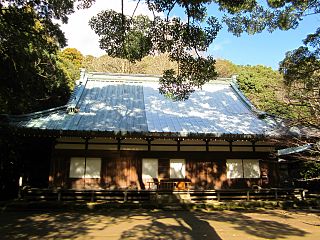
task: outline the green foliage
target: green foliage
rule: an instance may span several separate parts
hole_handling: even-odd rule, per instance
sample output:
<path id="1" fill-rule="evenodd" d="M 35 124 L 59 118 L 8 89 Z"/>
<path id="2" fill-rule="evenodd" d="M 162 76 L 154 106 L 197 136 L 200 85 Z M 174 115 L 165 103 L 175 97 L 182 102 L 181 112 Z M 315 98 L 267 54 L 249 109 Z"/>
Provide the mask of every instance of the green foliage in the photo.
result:
<path id="1" fill-rule="evenodd" d="M 75 85 L 75 81 L 79 79 L 80 75 L 80 69 L 83 65 L 84 57 L 81 53 L 81 52 L 74 48 L 67 48 L 62 51 L 58 52 L 58 67 L 63 71 L 65 76 L 66 76 L 69 89 L 73 89 Z"/>
<path id="2" fill-rule="evenodd" d="M 261 110 L 274 115 L 297 122 L 314 122 L 315 116 L 312 111 L 302 104 L 292 104 L 291 99 L 291 93 L 284 84 L 283 75 L 276 71 L 275 71 L 268 67 L 257 65 L 259 66 L 238 66 L 238 75 L 237 79 L 240 88 L 256 107 Z"/>
<path id="3" fill-rule="evenodd" d="M 100 47 L 105 50 L 109 56 L 123 58 L 127 59 L 131 62 L 139 61 L 146 56 L 155 53 L 163 53 L 168 54 L 169 59 L 178 63 L 178 71 L 171 69 L 164 74 L 160 81 L 160 92 L 164 94 L 170 92 L 171 95 L 176 95 L 176 99 L 187 99 L 194 89 L 215 78 L 217 74 L 214 69 L 214 62 L 213 58 L 200 56 L 199 51 L 206 51 L 209 45 L 212 43 L 221 27 L 216 18 L 212 17 L 208 18 L 204 29 L 198 25 L 195 21 L 202 21 L 205 19 L 199 15 L 193 15 L 189 11 L 187 24 L 179 18 L 174 18 L 170 20 L 166 20 L 156 17 L 151 21 L 147 16 L 140 16 L 131 18 L 111 10 L 102 12 L 90 20 L 89 24 L 100 37 Z M 153 8 L 159 10 L 162 6 L 159 1 L 153 1 Z M 187 9 L 194 11 L 190 4 Z M 193 18 L 193 22 L 189 21 Z"/>
<path id="4" fill-rule="evenodd" d="M 84 58 L 81 52 L 75 48 L 67 48 L 59 52 L 59 57 L 64 60 L 72 62 L 76 67 L 80 68 L 82 65 L 83 60 Z"/>
<path id="5" fill-rule="evenodd" d="M 264 1 L 248 0 L 239 0 L 235 1 L 229 0 L 145 0 L 150 10 L 154 11 L 167 13 L 168 16 L 173 8 L 177 6 L 182 7 L 185 11 L 186 15 L 193 18 L 197 21 L 202 21 L 207 14 L 207 6 L 214 3 L 218 5 L 220 10 L 221 11 L 226 13 L 223 20 L 227 25 L 230 32 L 234 33 L 238 36 L 245 32 L 252 34 L 260 32 L 266 29 L 271 32 L 277 29 L 286 30 L 296 28 L 301 20 L 307 15 L 320 13 L 320 4 L 319 0 L 303 1 L 305 0 L 268 0 Z"/>
<path id="6" fill-rule="evenodd" d="M 221 59 L 216 59 L 215 68 L 217 72 L 218 76 L 224 78 L 224 77 L 228 78 L 234 75 L 237 75 L 238 73 L 238 66 L 237 66 L 230 61 L 229 60 Z"/>
<path id="7" fill-rule="evenodd" d="M 300 176 L 300 177 L 305 179 L 318 178 L 320 177 L 320 162 L 312 161 L 307 161 L 300 164 L 299 172 Z"/>
<path id="8" fill-rule="evenodd" d="M 141 16 L 136 17 L 132 19 L 125 16 L 112 10 L 108 10 L 100 13 L 89 21 L 89 24 L 91 27 L 100 38 L 100 47 L 105 50 L 109 56 L 123 58 L 133 62 L 140 60 L 150 52 L 151 45 L 151 41 L 148 32 L 147 32 L 150 27 L 150 21 L 147 17 Z"/>
<path id="9" fill-rule="evenodd" d="M 285 59 L 280 64 L 280 71 L 283 73 L 285 82 L 288 87 L 288 96 L 291 104 L 304 112 L 309 112 L 309 115 L 303 114 L 301 116 L 301 121 L 312 123 L 316 125 L 320 125 L 320 58 L 319 60 L 320 52 L 320 27 L 315 34 L 309 35 L 305 41 L 306 46 L 301 47 L 293 51 L 287 52 Z M 313 51 L 306 45 L 310 45 L 316 48 Z"/>
<path id="10" fill-rule="evenodd" d="M 208 57 L 207 59 L 201 58 L 195 59 L 190 56 L 188 56 L 180 62 L 179 67 L 180 74 L 176 74 L 176 73 L 173 69 L 165 71 L 163 75 L 159 81 L 160 83 L 159 92 L 168 96 L 171 96 L 172 100 L 178 101 L 188 99 L 191 93 L 195 91 L 194 87 L 200 88 L 204 84 L 210 79 L 217 77 L 217 74 L 212 66 L 214 65 L 215 61 L 213 58 Z"/>
<path id="11" fill-rule="evenodd" d="M 277 72 L 273 70 L 269 67 L 259 65 L 257 66 L 239 66 L 238 69 L 238 77 L 237 77 L 240 88 L 256 107 L 261 110 L 266 112 L 287 118 L 296 118 L 295 113 L 292 108 L 288 107 L 286 100 L 286 96 L 284 90 L 283 80 L 281 75 Z"/>
<path id="12" fill-rule="evenodd" d="M 1 74 L 0 79 L 0 86 L 1 112 L 18 114 L 59 105 L 66 101 L 69 92 L 67 80 L 64 75 L 61 69 L 57 68 L 57 59 L 55 54 L 59 46 L 65 44 L 65 39 L 62 33 L 56 25 L 46 19 L 40 18 L 36 12 L 28 6 L 23 8 L 9 7 L 1 10 L 0 15 L 0 70 Z"/>
<path id="13" fill-rule="evenodd" d="M 41 0 L 43 1 L 37 0 L 2 0 L 0 3 L 0 9 L 2 10 L 8 8 L 6 7 L 13 8 L 22 9 L 28 7 L 38 14 L 37 15 L 43 19 L 47 19 L 47 21 L 51 21 L 51 19 L 60 19 L 63 23 L 67 23 L 68 19 L 68 15 L 74 12 L 74 7 L 77 2 L 78 8 L 86 8 L 90 7 L 95 0 Z"/>
<path id="14" fill-rule="evenodd" d="M 148 74 L 161 75 L 165 70 L 174 69 L 176 72 L 178 69 L 178 65 L 176 62 L 170 61 L 167 54 L 162 54 L 155 56 L 146 56 L 140 61 L 130 64 L 124 59 L 117 58 L 113 58 L 107 55 L 104 55 L 100 57 L 96 58 L 92 56 L 84 56 L 83 67 L 89 71 L 102 72 L 120 73 L 119 72 L 125 73 L 142 74 Z"/>
<path id="15" fill-rule="evenodd" d="M 199 21 L 203 21 L 204 18 L 205 20 L 206 14 L 206 9 L 207 11 L 206 5 L 214 1 L 212 0 L 187 0 L 189 1 L 183 0 L 147 0 L 145 1 L 151 11 L 160 12 L 166 12 L 168 16 L 172 10 L 176 5 L 181 7 L 185 9 L 185 12 L 188 17 L 192 17 L 194 20 Z"/>
<path id="16" fill-rule="evenodd" d="M 221 9 L 229 13 L 224 16 L 223 21 L 228 25 L 228 30 L 238 36 L 239 36 L 244 32 L 251 34 L 259 33 L 265 30 L 272 32 L 277 29 L 284 30 L 294 29 L 298 26 L 300 21 L 306 16 L 312 14 L 320 14 L 320 1 L 318 0 L 307 1 L 301 0 L 267 0 L 266 3 L 262 3 L 262 1 L 244 0 L 242 1 L 236 1 L 240 3 L 237 7 L 230 1 L 219 1 Z"/>
<path id="17" fill-rule="evenodd" d="M 9 0 L 0 2 L 0 70 L 1 74 L 0 79 L 0 113 L 20 114 L 65 104 L 68 98 L 70 91 L 73 86 L 73 77 L 67 76 L 64 61 L 57 57 L 57 51 L 66 45 L 66 40 L 58 24 L 53 23 L 53 18 L 62 20 L 65 23 L 68 19 L 68 14 L 74 12 L 74 5 L 76 1 L 70 0 L 49 1 L 27 0 Z M 78 3 L 83 7 L 88 7 L 92 1 L 90 0 L 79 0 Z"/>
<path id="18" fill-rule="evenodd" d="M 69 78 L 65 74 L 64 66 L 57 57 L 57 51 L 66 45 L 66 40 L 58 24 L 53 23 L 52 18 L 59 19 L 66 23 L 68 19 L 67 15 L 74 11 L 74 5 L 75 1 L 69 0 L 51 0 L 47 1 L 31 0 L 10 0 L 4 1 L 0 0 L 0 7 L 0 113 L 17 114 L 30 112 L 65 104 L 69 97 L 70 89 L 72 85 Z M 15 136 L 14 129 L 7 129 L 0 125 L 0 198 L 17 197 L 18 180 L 23 171 L 25 161 L 32 156 L 25 156 L 21 150 L 25 146 L 20 137 Z M 87 7 L 91 0 L 80 0 L 79 3 L 83 5 L 82 7 Z"/>

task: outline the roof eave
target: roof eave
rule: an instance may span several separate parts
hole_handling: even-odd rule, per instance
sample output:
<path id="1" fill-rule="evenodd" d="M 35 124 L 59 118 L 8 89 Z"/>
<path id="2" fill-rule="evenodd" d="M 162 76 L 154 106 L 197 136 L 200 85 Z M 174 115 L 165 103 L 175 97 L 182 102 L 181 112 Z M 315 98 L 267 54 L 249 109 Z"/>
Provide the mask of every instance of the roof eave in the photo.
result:
<path id="1" fill-rule="evenodd" d="M 269 136 L 262 134 L 246 134 L 224 133 L 196 133 L 174 132 L 157 132 L 119 131 L 90 131 L 68 130 L 46 129 L 37 128 L 33 128 L 17 127 L 11 125 L 11 127 L 15 129 L 14 133 L 17 135 L 27 136 L 52 137 L 71 137 L 94 138 L 98 137 L 115 138 L 157 138 L 192 139 L 213 139 L 236 140 L 259 140 L 268 139 Z"/>

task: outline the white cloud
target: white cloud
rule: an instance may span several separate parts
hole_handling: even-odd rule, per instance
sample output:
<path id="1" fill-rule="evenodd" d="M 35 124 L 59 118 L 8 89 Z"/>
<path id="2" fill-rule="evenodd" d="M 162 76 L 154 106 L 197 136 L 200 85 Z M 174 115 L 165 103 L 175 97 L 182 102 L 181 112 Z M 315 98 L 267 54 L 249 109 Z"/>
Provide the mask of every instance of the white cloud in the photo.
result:
<path id="1" fill-rule="evenodd" d="M 87 9 L 77 10 L 76 12 L 69 16 L 68 24 L 63 24 L 61 28 L 65 35 L 68 40 L 68 46 L 66 47 L 77 48 L 82 54 L 87 55 L 100 56 L 106 53 L 103 50 L 99 48 L 99 44 L 98 40 L 99 38 L 89 26 L 88 23 L 91 18 L 96 15 L 103 10 L 113 9 L 118 12 L 121 12 L 121 0 L 106 1 L 108 0 L 96 0 L 96 2 L 91 8 Z M 128 0 L 124 0 L 124 10 L 125 14 L 131 16 L 136 6 L 137 1 Z M 135 15 L 143 14 L 144 15 L 148 15 L 151 19 L 154 15 L 149 11 L 147 7 L 144 3 L 140 3 L 136 11 Z"/>
<path id="2" fill-rule="evenodd" d="M 219 42 L 214 42 L 212 48 L 210 50 L 214 52 L 215 52 L 223 50 L 223 48 L 227 45 L 231 44 L 231 41 L 227 39 L 228 40 L 224 40 Z"/>
<path id="3" fill-rule="evenodd" d="M 213 52 L 221 50 L 223 47 L 223 45 L 221 44 L 214 44 L 212 50 Z"/>
<path id="4" fill-rule="evenodd" d="M 218 41 L 214 41 L 212 45 L 209 48 L 209 54 L 210 54 L 215 58 L 221 58 L 221 55 L 224 55 L 225 47 L 231 44 L 232 44 L 231 40 L 227 39 L 226 40 Z"/>

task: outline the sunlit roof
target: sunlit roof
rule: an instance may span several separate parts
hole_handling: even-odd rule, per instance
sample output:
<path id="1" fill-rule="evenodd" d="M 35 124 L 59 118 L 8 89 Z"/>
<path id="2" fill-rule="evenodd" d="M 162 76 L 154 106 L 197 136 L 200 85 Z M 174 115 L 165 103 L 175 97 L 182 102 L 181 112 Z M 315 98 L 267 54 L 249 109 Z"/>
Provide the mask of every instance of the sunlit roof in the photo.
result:
<path id="1" fill-rule="evenodd" d="M 182 136 L 202 134 L 214 134 L 218 136 L 225 134 L 244 134 L 267 135 L 272 129 L 272 123 L 259 118 L 257 113 L 232 82 L 226 79 L 206 84 L 201 89 L 197 90 L 185 101 L 173 101 L 160 94 L 158 88 L 158 77 L 143 75 L 129 75 L 88 73 L 82 76 L 68 104 L 63 108 L 30 115 L 15 122 L 16 126 L 23 128 L 64 131 L 69 131 L 121 133 L 132 133 L 151 134 L 155 133 L 166 134 L 173 134 Z"/>

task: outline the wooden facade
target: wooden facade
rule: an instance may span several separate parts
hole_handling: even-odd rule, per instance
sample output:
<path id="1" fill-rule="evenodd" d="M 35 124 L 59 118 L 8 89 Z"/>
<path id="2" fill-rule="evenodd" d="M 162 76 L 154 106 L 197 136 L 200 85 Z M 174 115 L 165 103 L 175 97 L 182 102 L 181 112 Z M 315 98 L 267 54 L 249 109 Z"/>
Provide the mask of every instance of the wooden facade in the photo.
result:
<path id="1" fill-rule="evenodd" d="M 270 157 L 274 148 L 269 143 L 261 141 L 209 139 L 168 139 L 160 138 L 156 139 L 144 138 L 131 139 L 97 138 L 90 139 L 74 138 L 58 138 L 55 143 L 51 161 L 49 181 L 49 186 L 54 188 L 73 189 L 161 189 L 167 189 L 183 190 L 187 189 L 204 190 L 237 188 L 270 187 L 277 186 L 279 177 L 276 160 Z M 99 159 L 99 176 L 91 177 L 70 176 L 71 172 L 71 162 L 72 158 L 81 158 L 86 160 Z M 254 178 L 242 177 L 228 177 L 227 162 L 232 160 L 236 163 L 244 163 L 250 160 L 256 161 L 259 167 L 258 174 Z M 142 163 L 145 159 L 156 159 L 157 163 L 156 176 L 151 182 L 145 182 L 142 176 Z M 182 159 L 184 163 L 184 176 L 177 178 L 170 176 L 170 159 Z"/>

